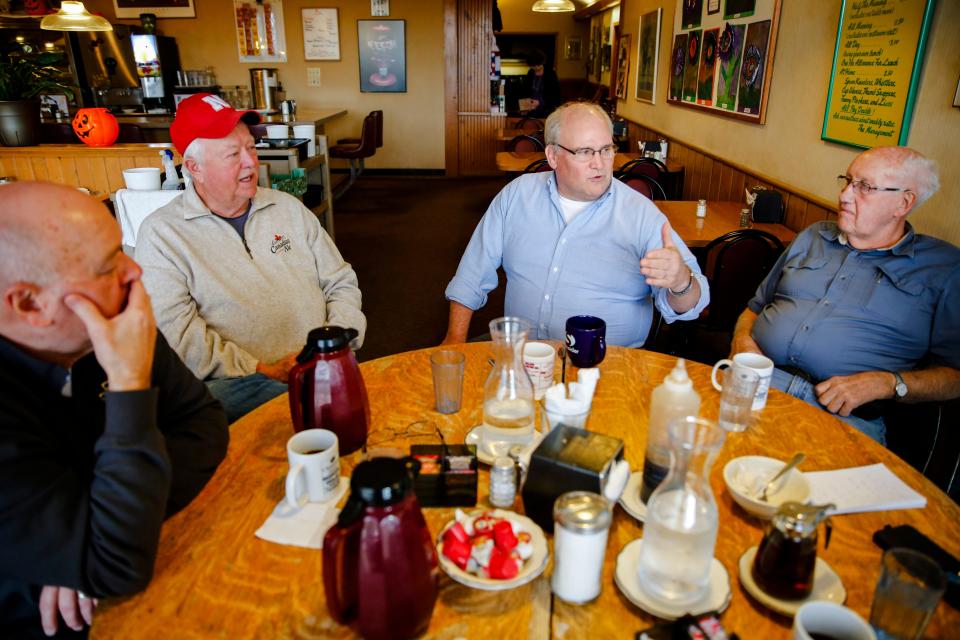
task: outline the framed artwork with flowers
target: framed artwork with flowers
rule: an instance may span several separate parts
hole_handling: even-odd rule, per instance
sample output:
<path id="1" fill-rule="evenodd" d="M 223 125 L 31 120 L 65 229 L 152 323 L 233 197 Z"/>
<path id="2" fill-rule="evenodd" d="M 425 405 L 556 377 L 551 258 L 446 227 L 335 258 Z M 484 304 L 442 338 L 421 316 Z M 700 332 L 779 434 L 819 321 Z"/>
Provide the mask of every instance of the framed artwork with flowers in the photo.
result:
<path id="1" fill-rule="evenodd" d="M 638 34 L 637 76 L 635 94 L 636 99 L 655 105 L 655 99 L 661 24 L 662 7 L 640 16 Z"/>
<path id="2" fill-rule="evenodd" d="M 669 103 L 710 112 L 759 124 L 765 123 L 767 99 L 772 79 L 774 55 L 779 24 L 781 0 L 726 0 L 724 11 L 720 12 L 711 3 L 700 0 L 677 0 L 667 95 Z"/>

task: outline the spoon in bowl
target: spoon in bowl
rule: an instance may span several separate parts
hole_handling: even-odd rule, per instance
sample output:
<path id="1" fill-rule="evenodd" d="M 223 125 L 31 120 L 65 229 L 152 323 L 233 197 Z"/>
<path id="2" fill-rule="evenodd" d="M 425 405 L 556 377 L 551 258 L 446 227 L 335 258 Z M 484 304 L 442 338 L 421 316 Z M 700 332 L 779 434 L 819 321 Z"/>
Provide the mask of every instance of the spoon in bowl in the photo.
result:
<path id="1" fill-rule="evenodd" d="M 778 471 L 768 483 L 767 483 L 762 492 L 759 499 L 764 502 L 768 502 L 768 493 L 773 489 L 777 482 L 779 480 L 795 467 L 804 461 L 806 454 L 801 452 L 794 455 L 788 463 Z"/>

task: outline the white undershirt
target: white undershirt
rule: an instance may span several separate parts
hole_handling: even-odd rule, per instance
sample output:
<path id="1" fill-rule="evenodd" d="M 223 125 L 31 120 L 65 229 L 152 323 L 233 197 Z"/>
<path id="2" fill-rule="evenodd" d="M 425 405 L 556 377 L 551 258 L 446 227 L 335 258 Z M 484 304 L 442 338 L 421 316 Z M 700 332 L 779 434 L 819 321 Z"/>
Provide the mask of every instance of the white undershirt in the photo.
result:
<path id="1" fill-rule="evenodd" d="M 566 224 L 569 224 L 575 217 L 589 206 L 593 201 L 580 201 L 570 199 L 558 194 L 562 213 Z"/>

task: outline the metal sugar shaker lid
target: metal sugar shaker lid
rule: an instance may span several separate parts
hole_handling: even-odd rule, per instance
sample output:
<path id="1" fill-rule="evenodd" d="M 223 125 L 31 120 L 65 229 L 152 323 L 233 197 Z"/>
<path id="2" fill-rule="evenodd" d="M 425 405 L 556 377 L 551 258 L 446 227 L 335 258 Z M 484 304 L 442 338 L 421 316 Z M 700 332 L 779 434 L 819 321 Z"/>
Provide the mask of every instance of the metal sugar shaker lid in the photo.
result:
<path id="1" fill-rule="evenodd" d="M 585 534 L 604 530 L 610 526 L 612 516 L 609 502 L 602 496 L 592 492 L 577 491 L 561 494 L 554 503 L 553 516 L 556 523 L 566 529 Z"/>

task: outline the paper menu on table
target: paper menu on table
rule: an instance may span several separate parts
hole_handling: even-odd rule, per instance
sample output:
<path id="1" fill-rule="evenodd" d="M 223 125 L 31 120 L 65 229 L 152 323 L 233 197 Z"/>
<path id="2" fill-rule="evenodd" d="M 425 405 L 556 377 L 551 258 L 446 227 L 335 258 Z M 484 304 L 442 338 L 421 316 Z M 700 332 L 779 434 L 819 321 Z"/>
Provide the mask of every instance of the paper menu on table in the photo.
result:
<path id="1" fill-rule="evenodd" d="M 916 508 L 926 507 L 927 501 L 925 497 L 913 490 L 883 464 L 877 464 L 829 471 L 803 472 L 811 487 L 809 502 L 816 504 L 834 503 L 837 509 L 831 513 L 838 514 Z"/>

